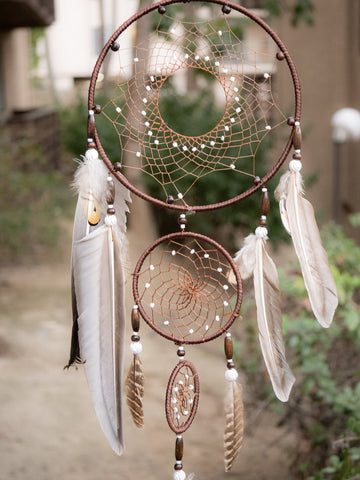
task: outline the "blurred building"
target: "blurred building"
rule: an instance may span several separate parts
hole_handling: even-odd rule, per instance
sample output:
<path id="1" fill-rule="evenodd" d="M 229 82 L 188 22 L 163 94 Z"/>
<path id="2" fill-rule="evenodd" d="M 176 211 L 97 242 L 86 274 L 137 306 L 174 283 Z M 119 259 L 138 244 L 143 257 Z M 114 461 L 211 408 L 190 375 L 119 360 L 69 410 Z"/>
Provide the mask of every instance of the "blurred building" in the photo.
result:
<path id="1" fill-rule="evenodd" d="M 332 217 L 334 200 L 334 171 L 333 167 L 334 147 L 332 140 L 331 118 L 336 111 L 345 107 L 351 107 L 360 110 L 360 2 L 356 0 L 314 0 L 314 25 L 299 24 L 296 28 L 291 23 L 290 17 L 286 14 L 273 25 L 286 45 L 296 65 L 302 89 L 303 172 L 308 175 L 317 174 L 317 180 L 312 188 L 308 190 L 308 195 L 323 219 Z M 343 221 L 346 222 L 347 213 L 360 212 L 360 190 L 358 186 L 360 175 L 360 143 L 348 143 L 341 146 L 341 204 Z M 290 87 L 283 79 L 279 78 L 279 85 L 285 96 L 290 95 Z M 350 233 L 359 235 L 348 226 Z"/>

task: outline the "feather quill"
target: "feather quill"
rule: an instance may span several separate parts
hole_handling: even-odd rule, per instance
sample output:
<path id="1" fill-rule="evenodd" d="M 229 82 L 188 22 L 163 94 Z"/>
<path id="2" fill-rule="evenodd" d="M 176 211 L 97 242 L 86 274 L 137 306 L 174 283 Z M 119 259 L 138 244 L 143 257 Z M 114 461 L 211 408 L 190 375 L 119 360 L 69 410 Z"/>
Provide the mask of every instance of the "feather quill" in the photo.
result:
<path id="1" fill-rule="evenodd" d="M 234 462 L 238 456 L 243 441 L 244 421 L 242 390 L 241 385 L 235 380 L 227 381 L 227 389 L 225 397 L 225 420 L 224 443 L 224 459 L 225 471 L 228 472 L 232 467 Z"/>
<path id="2" fill-rule="evenodd" d="M 141 364 L 140 356 L 137 354 L 135 354 L 127 376 L 125 385 L 126 387 L 126 398 L 128 407 L 135 425 L 139 428 L 142 428 L 144 425 L 144 419 L 143 404 L 142 400 L 144 393 L 144 376 L 142 371 Z"/>
<path id="3" fill-rule="evenodd" d="M 267 370 L 271 380 L 274 391 L 279 400 L 284 402 L 288 400 L 295 379 L 286 360 L 285 349 L 282 333 L 282 318 L 280 306 L 280 296 L 278 275 L 276 267 L 266 250 L 266 243 L 267 229 L 259 226 L 255 234 L 250 234 L 245 240 L 243 249 L 237 253 L 235 260 L 241 275 L 249 276 L 251 266 L 253 277 L 260 345 Z"/>
<path id="4" fill-rule="evenodd" d="M 315 316 L 318 321 L 323 327 L 328 328 L 332 321 L 338 302 L 335 282 L 329 265 L 326 252 L 323 248 L 312 205 L 303 196 L 302 180 L 300 172 L 294 170 L 283 175 L 276 193 L 277 199 L 283 201 L 282 209 L 285 207 L 288 230 L 291 235 L 293 243 L 299 262 L 312 309 Z"/>
<path id="5" fill-rule="evenodd" d="M 75 175 L 74 187 L 79 195 L 75 214 L 72 249 L 72 286 L 73 328 L 69 366 L 75 362 L 83 362 L 96 413 L 102 429 L 113 450 L 120 455 L 123 450 L 122 411 L 121 407 L 122 383 L 122 361 L 125 323 L 124 271 L 123 266 L 126 260 L 124 253 L 126 225 L 126 215 L 128 208 L 129 195 L 124 186 L 115 186 L 115 191 L 120 194 L 114 203 L 118 210 L 119 223 L 114 219 L 107 220 L 107 216 L 102 215 L 96 225 L 90 225 L 93 218 L 93 204 L 104 213 L 107 209 L 107 200 L 110 194 L 107 180 L 108 171 L 94 149 L 88 150 Z"/>

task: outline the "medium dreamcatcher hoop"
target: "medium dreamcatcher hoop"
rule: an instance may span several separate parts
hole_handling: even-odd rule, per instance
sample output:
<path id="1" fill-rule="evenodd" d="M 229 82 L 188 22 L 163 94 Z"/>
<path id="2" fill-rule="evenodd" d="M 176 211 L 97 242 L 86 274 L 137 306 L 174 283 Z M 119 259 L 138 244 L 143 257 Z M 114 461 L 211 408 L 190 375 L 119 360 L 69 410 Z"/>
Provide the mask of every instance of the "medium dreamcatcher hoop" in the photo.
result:
<path id="1" fill-rule="evenodd" d="M 224 335 L 227 386 L 225 404 L 224 458 L 226 472 L 232 467 L 241 447 L 244 429 L 242 394 L 234 361 L 230 327 L 239 315 L 242 299 L 242 278 L 253 277 L 260 345 L 275 394 L 282 401 L 287 401 L 295 379 L 286 360 L 282 331 L 279 283 L 276 267 L 266 250 L 269 195 L 265 184 L 279 169 L 293 147 L 294 151 L 289 171 L 282 176 L 276 192 L 282 220 L 293 241 L 315 316 L 324 327 L 330 326 L 337 303 L 336 289 L 319 236 L 312 207 L 304 197 L 301 182 L 300 86 L 294 64 L 284 44 L 268 25 L 251 11 L 224 0 L 164 0 L 139 11 L 118 28 L 104 46 L 93 70 L 89 87 L 88 148 L 74 179 L 79 196 L 75 217 L 72 260 L 73 328 L 69 365 L 83 361 L 101 427 L 114 451 L 121 455 L 123 448 L 122 415 L 122 357 L 125 322 L 123 266 L 126 262 L 126 218 L 131 192 L 156 205 L 178 211 L 180 231 L 157 239 L 139 258 L 133 274 L 134 304 L 131 315 L 133 360 L 125 382 L 127 403 L 136 427 L 143 427 L 144 378 L 140 358 L 142 347 L 139 334 L 141 318 L 156 332 L 177 345 L 178 362 L 170 376 L 165 399 L 166 418 L 171 429 L 176 434 L 174 480 L 185 480 L 186 475 L 182 468 L 183 434 L 194 420 L 199 400 L 199 379 L 195 366 L 185 358 L 185 345 L 203 343 Z M 244 246 L 234 258 L 214 240 L 201 234 L 186 231 L 187 214 L 227 207 L 262 189 L 259 227 L 245 239 Z M 179 98 L 185 100 L 194 93 L 191 86 L 199 84 L 206 113 L 198 118 L 196 132 L 172 122 L 167 110 Z M 293 87 L 292 118 L 284 114 L 274 80 L 280 67 L 285 70 Z M 129 49 L 126 36 L 150 16 L 153 26 L 152 33 Z M 260 50 L 248 44 L 238 27 L 244 19 L 258 28 L 263 46 Z M 279 155 L 260 164 L 259 148 L 277 131 Z M 113 85 L 110 97 L 100 102 L 100 86 L 104 83 Z M 215 121 L 209 123 L 211 106 L 219 107 L 222 96 L 223 108 Z M 188 3 L 199 7 L 197 20 L 187 14 Z M 202 195 L 208 186 L 216 184 L 226 188 L 211 190 L 210 195 Z M 237 181 L 237 193 L 227 191 L 227 183 Z M 117 73 L 112 77 L 110 64 L 116 61 Z"/>

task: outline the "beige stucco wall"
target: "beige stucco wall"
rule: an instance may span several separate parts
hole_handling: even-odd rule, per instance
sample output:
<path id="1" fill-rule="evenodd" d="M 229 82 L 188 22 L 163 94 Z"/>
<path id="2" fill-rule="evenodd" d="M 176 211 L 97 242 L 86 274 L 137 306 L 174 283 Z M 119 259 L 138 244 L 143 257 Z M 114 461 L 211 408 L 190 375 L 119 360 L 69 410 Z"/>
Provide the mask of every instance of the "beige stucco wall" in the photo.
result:
<path id="1" fill-rule="evenodd" d="M 360 4 L 359 0 L 315 0 L 314 26 L 302 25 L 296 27 L 292 26 L 289 18 L 285 16 L 273 25 L 286 45 L 296 65 L 300 78 L 302 90 L 302 130 L 304 135 L 302 151 L 303 157 L 303 170 L 305 174 L 318 173 L 318 182 L 306 193 L 324 219 L 331 217 L 333 208 L 333 147 L 331 137 L 331 117 L 339 108 L 352 107 L 360 110 L 360 39 L 359 35 Z M 343 149 L 342 170 L 343 201 L 352 211 L 360 211 L 360 190 L 357 185 L 360 174 L 360 143 Z M 290 88 L 281 77 L 277 79 L 284 94 L 290 95 Z"/>

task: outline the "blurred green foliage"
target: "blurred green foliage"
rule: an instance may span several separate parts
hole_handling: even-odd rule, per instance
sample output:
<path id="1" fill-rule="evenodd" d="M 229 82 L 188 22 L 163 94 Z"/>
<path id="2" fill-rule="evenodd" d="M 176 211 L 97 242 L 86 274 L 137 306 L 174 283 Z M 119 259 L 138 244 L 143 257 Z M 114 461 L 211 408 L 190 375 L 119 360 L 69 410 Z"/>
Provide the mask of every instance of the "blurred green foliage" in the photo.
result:
<path id="1" fill-rule="evenodd" d="M 244 369 L 249 380 L 253 384 L 252 393 L 257 396 L 260 403 L 266 397 L 273 398 L 276 409 L 282 417 L 281 423 L 288 425 L 298 438 L 299 451 L 294 452 L 293 478 L 305 480 L 346 480 L 360 473 L 360 368 L 359 359 L 360 337 L 360 249 L 352 239 L 346 237 L 340 227 L 330 223 L 322 232 L 323 244 L 326 249 L 337 287 L 339 303 L 334 320 L 329 329 L 324 329 L 318 324 L 311 311 L 306 291 L 299 267 L 279 271 L 281 291 L 284 297 L 283 308 L 283 321 L 288 361 L 297 379 L 288 403 L 280 406 L 276 401 L 269 382 L 264 386 L 264 369 L 259 347 L 256 343 L 257 339 L 256 316 L 255 311 L 246 330 L 246 345 L 242 340 L 237 364 Z"/>
<path id="2" fill-rule="evenodd" d="M 69 216 L 72 199 L 68 189 L 67 181 L 61 171 L 49 171 L 44 157 L 39 148 L 35 146 L 28 140 L 12 142 L 5 129 L 3 130 L 0 139 L 1 156 L 0 161 L 0 200 L 1 204 L 0 217 L 1 232 L 0 239 L 1 263 L 5 264 L 23 260 L 31 255 L 34 259 L 49 253 L 58 243 L 61 238 L 63 220 Z"/>

